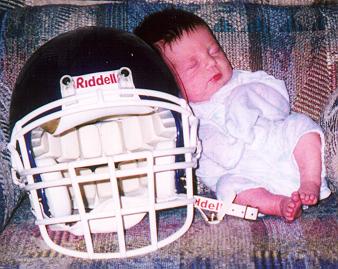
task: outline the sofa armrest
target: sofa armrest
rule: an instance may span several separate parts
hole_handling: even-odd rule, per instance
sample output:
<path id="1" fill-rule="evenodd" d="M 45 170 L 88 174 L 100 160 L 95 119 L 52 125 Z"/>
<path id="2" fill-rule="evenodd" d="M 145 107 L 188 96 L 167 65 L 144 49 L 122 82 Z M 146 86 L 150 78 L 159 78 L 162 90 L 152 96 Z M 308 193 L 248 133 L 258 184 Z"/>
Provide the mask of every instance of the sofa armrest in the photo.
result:
<path id="1" fill-rule="evenodd" d="M 321 116 L 320 120 L 320 124 L 324 132 L 325 138 L 325 161 L 327 176 L 328 183 L 330 188 L 333 192 L 337 192 L 338 188 L 338 87 L 334 93 L 330 96 Z"/>

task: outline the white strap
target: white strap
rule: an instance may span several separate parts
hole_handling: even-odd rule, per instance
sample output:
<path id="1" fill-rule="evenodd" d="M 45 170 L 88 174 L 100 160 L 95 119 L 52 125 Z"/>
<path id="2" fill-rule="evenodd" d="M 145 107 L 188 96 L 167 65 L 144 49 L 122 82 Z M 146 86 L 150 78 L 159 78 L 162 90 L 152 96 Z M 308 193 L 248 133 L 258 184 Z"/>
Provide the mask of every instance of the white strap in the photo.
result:
<path id="1" fill-rule="evenodd" d="M 238 217 L 243 218 L 249 220 L 257 220 L 258 210 L 259 209 L 251 207 L 237 204 L 233 203 L 224 203 L 223 201 L 204 197 L 200 196 L 194 196 L 195 200 L 194 205 L 200 212 L 203 218 L 210 224 L 217 224 L 223 219 L 224 215 L 229 215 Z M 205 212 L 205 210 L 212 213 L 208 216 Z"/>
<path id="2" fill-rule="evenodd" d="M 230 206 L 226 207 L 225 208 L 225 214 L 234 216 L 250 220 L 255 220 L 257 219 L 258 209 L 256 208 L 251 207 L 237 204 L 232 203 Z"/>

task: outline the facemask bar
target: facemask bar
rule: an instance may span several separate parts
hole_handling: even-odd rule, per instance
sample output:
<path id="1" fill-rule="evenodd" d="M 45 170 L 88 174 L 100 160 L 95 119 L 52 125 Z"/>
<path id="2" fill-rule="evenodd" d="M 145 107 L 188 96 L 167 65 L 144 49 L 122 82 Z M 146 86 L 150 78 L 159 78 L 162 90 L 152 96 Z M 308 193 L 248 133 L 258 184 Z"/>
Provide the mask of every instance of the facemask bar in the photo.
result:
<path id="1" fill-rule="evenodd" d="M 13 130 L 9 148 L 11 152 L 13 181 L 30 192 L 32 207 L 42 236 L 48 245 L 53 249 L 67 255 L 86 258 L 109 258 L 128 257 L 153 251 L 174 241 L 186 232 L 191 224 L 193 216 L 193 200 L 192 170 L 196 163 L 197 138 L 196 134 L 197 122 L 185 101 L 170 95 L 159 92 L 139 89 L 110 90 L 92 91 L 79 96 L 71 96 L 51 103 L 34 111 L 18 122 Z M 27 149 L 25 136 L 46 123 L 65 117 L 83 113 L 90 114 L 105 111 L 109 116 L 119 117 L 127 114 L 138 115 L 145 115 L 160 110 L 176 111 L 181 117 L 184 146 L 179 148 L 143 150 L 135 152 L 123 153 L 112 156 L 106 156 L 36 167 L 32 166 Z M 98 167 L 104 165 L 109 168 L 104 178 L 108 178 L 112 191 L 112 199 L 113 209 L 110 213 L 100 212 L 90 214 L 86 210 L 81 192 L 80 185 L 86 182 L 102 180 L 102 176 L 90 175 L 82 175 L 77 172 L 82 167 L 94 166 Z M 47 217 L 39 201 L 38 190 L 55 187 L 71 186 L 73 191 L 73 197 L 78 208 L 78 213 L 51 218 Z M 171 200 L 157 201 L 154 174 L 177 169 L 186 171 L 186 194 L 179 195 Z M 98 253 L 93 244 L 90 222 L 111 217 L 115 218 L 118 241 L 118 252 Z M 86 247 L 85 251 L 68 249 L 53 242 L 48 234 L 47 225 L 60 225 L 77 221 L 82 228 Z M 125 239 L 125 222 L 125 217 L 140 218 L 145 214 L 149 215 L 151 245 L 136 249 L 127 250 Z M 176 207 L 187 207 L 186 221 L 181 228 L 167 238 L 159 240 L 157 235 L 156 212 L 163 209 Z M 139 174 L 146 175 L 147 192 L 144 198 L 137 200 L 139 204 L 135 207 L 124 207 L 118 185 L 121 178 L 134 176 Z M 37 175 L 47 173 L 66 173 L 63 178 L 56 180 L 36 182 Z M 117 169 L 119 163 L 132 161 L 145 159 L 144 166 L 131 169 Z M 185 160 L 171 164 L 156 163 L 156 158 L 183 155 Z M 60 109 L 66 105 L 75 103 L 80 104 L 65 110 Z M 151 96 L 150 100 L 143 99 Z M 48 114 L 49 110 L 54 113 Z M 135 96 L 141 97 L 136 99 Z"/>

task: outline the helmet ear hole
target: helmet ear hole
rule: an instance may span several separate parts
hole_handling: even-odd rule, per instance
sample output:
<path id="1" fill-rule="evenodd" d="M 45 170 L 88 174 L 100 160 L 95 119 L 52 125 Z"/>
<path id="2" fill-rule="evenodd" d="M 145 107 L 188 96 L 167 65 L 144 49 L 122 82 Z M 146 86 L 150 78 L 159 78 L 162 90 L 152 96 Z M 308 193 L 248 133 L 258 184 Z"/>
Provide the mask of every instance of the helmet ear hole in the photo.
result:
<path id="1" fill-rule="evenodd" d="M 70 76 L 67 75 L 61 78 L 61 83 L 65 86 L 69 86 L 71 82 L 72 81 Z"/>
<path id="2" fill-rule="evenodd" d="M 130 74 L 129 70 L 125 68 L 123 68 L 120 73 L 122 75 L 125 77 L 128 77 Z"/>

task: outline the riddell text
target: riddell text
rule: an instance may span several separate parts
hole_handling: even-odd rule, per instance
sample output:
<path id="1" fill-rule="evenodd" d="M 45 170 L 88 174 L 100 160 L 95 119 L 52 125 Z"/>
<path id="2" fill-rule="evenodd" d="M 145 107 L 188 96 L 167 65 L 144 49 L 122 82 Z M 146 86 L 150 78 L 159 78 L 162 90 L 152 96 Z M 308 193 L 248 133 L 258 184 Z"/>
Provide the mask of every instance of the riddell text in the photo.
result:
<path id="1" fill-rule="evenodd" d="M 199 208 L 207 210 L 214 211 L 218 212 L 221 208 L 223 204 L 221 201 L 213 199 L 203 198 L 205 197 L 200 197 L 196 196 L 195 203 L 194 202 L 195 207 L 199 207 Z"/>
<path id="2" fill-rule="evenodd" d="M 78 77 L 75 82 L 75 88 L 85 88 L 90 87 L 103 85 L 107 85 L 117 83 L 117 79 L 115 74 L 113 73 L 106 75 L 92 76 L 91 78 L 87 79 L 84 77 Z"/>

